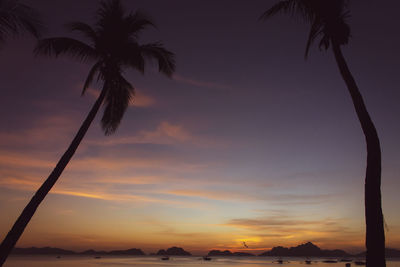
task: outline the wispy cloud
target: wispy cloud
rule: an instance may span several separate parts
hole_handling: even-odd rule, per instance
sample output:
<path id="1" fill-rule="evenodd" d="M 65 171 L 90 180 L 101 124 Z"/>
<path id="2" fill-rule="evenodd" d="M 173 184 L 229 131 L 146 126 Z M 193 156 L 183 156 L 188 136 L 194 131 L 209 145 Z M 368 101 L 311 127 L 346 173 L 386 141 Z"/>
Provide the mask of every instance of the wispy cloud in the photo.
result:
<path id="1" fill-rule="evenodd" d="M 236 189 L 227 189 L 226 187 L 222 190 L 218 190 L 206 188 L 198 189 L 200 188 L 192 189 L 176 189 L 165 192 L 168 194 L 187 197 L 226 201 L 242 201 L 265 202 L 280 206 L 289 206 L 312 205 L 316 205 L 321 204 L 336 196 L 334 195 L 325 194 L 313 195 L 287 194 L 276 192 L 271 192 L 267 189 L 263 190 L 256 190 L 260 187 L 256 184 L 252 185 L 240 185 L 241 190 L 236 187 Z"/>
<path id="2" fill-rule="evenodd" d="M 40 151 L 44 151 L 48 148 L 53 148 L 58 151 L 60 149 L 69 144 L 81 122 L 76 120 L 77 114 L 70 113 L 61 115 L 46 115 L 41 117 L 29 128 L 6 132 L 0 132 L 0 147 L 14 149 L 18 147 L 22 148 L 26 151 L 28 147 L 41 147 Z M 99 138 L 94 138 L 86 137 L 80 148 L 80 150 L 87 145 L 104 146 L 139 144 L 160 144 L 164 145 L 181 144 L 196 146 L 207 146 L 224 145 L 222 141 L 216 141 L 194 133 L 187 129 L 184 125 L 167 121 L 162 121 L 153 129 L 141 130 L 135 133 L 123 136 L 114 136 L 107 138 L 103 137 Z M 145 96 L 145 100 L 138 105 L 152 105 L 152 98 Z"/>
<path id="3" fill-rule="evenodd" d="M 51 146 L 66 140 L 71 137 L 77 126 L 81 122 L 77 122 L 74 114 L 70 114 L 66 115 L 49 115 L 40 117 L 31 128 L 28 128 L 12 132 L 0 132 L 0 146 L 7 147 L 14 146 L 24 146 L 28 145 L 30 146 L 34 145 L 44 147 Z"/>
<path id="4" fill-rule="evenodd" d="M 7 151 L 1 150 L 0 153 L 0 166 L 6 166 L 8 167 L 13 166 L 17 167 L 34 168 L 50 168 L 54 166 L 54 162 L 52 162 L 48 160 L 43 159 L 39 159 L 33 155 L 29 155 L 21 153 L 16 153 L 11 151 Z"/>
<path id="5" fill-rule="evenodd" d="M 49 192 L 53 194 L 70 196 L 88 198 L 121 203 L 141 204 L 154 203 L 165 205 L 171 205 L 175 207 L 201 207 L 205 204 L 194 201 L 184 201 L 176 199 L 169 199 L 157 194 L 157 191 L 152 192 L 145 192 L 141 194 L 133 192 L 132 190 L 127 190 L 115 189 L 105 185 L 111 184 L 112 180 L 108 180 L 105 184 L 97 181 L 95 182 L 77 183 L 74 179 L 75 183 L 69 182 L 64 182 L 59 184 Z M 15 177 L 11 176 L 5 177 L 0 177 L 0 186 L 3 187 L 18 190 L 33 192 L 37 190 L 42 183 L 43 182 L 34 177 L 30 177 L 25 175 Z"/>
<path id="6" fill-rule="evenodd" d="M 287 226 L 297 226 L 312 225 L 321 224 L 321 221 L 317 221 L 297 220 L 292 218 L 284 217 L 271 217 L 267 218 L 255 218 L 250 219 L 244 218 L 232 219 L 225 224 L 228 225 L 241 228 L 257 230 L 264 230 L 276 227 Z M 323 224 L 327 224 L 324 221 Z"/>
<path id="7" fill-rule="evenodd" d="M 173 157 L 167 158 L 154 157 L 150 158 L 143 158 L 139 155 L 135 156 L 126 156 L 114 157 L 106 156 L 92 157 L 88 156 L 73 160 L 72 160 L 68 166 L 68 171 L 73 172 L 83 172 L 98 173 L 108 171 L 113 172 L 114 175 L 129 170 L 135 170 L 146 169 L 170 171 L 177 170 L 188 172 L 195 171 L 206 167 L 205 163 L 189 162 L 185 162 Z M 16 153 L 3 150 L 0 150 L 0 165 L 4 168 L 22 171 L 23 170 L 42 170 L 50 170 L 55 166 L 56 160 L 45 159 L 38 159 L 34 154 L 28 153 Z"/>
<path id="8" fill-rule="evenodd" d="M 255 199 L 250 196 L 242 193 L 236 192 L 223 191 L 207 190 L 208 189 L 200 190 L 175 189 L 173 190 L 168 191 L 165 193 L 172 195 L 188 197 L 197 198 L 201 198 L 215 200 L 229 201 L 248 200 L 253 200 Z"/>
<path id="9" fill-rule="evenodd" d="M 292 194 L 272 192 L 262 197 L 264 199 L 274 203 L 274 204 L 285 205 L 297 206 L 302 205 L 318 205 L 324 203 L 337 197 L 337 195 L 333 194 L 309 194 L 311 193 L 303 194 Z"/>
<path id="10" fill-rule="evenodd" d="M 120 201 L 135 201 L 154 202 L 154 199 L 174 199 L 179 202 L 186 201 L 197 203 L 206 203 L 210 200 L 215 201 L 250 203 L 264 203 L 277 206 L 319 205 L 334 197 L 331 195 L 316 195 L 284 194 L 277 192 L 273 192 L 269 189 L 261 190 L 257 184 L 236 184 L 232 180 L 228 189 L 225 184 L 227 179 L 216 177 L 205 179 L 193 179 L 191 176 L 210 167 L 209 163 L 205 162 L 189 161 L 180 158 L 170 157 L 143 157 L 139 154 L 116 156 L 98 154 L 94 156 L 80 155 L 71 161 L 67 168 L 66 172 L 63 176 L 67 176 L 55 193 L 91 198 Z M 32 191 L 36 189 L 47 176 L 54 167 L 57 159 L 45 157 L 38 157 L 29 152 L 21 153 L 12 152 L 5 150 L 0 150 L 0 186 L 16 189 Z M 142 186 L 139 191 L 135 185 L 152 185 L 151 189 L 146 189 Z M 83 183 L 79 177 L 86 177 Z"/>
<path id="11" fill-rule="evenodd" d="M 214 82 L 204 81 L 193 78 L 186 77 L 178 74 L 174 74 L 173 79 L 178 82 L 194 86 L 199 87 L 203 87 L 215 89 L 229 90 L 233 88 L 231 86 L 216 82 Z"/>
<path id="12" fill-rule="evenodd" d="M 130 106 L 145 108 L 153 106 L 157 105 L 156 104 L 156 100 L 152 97 L 150 95 L 146 95 L 143 91 L 139 89 L 135 89 L 135 95 L 131 102 L 130 101 Z M 96 98 L 100 95 L 100 91 L 92 88 L 87 88 L 86 93 L 94 98 Z"/>
<path id="13" fill-rule="evenodd" d="M 189 131 L 183 126 L 178 124 L 173 124 L 167 121 L 163 121 L 158 125 L 156 129 L 152 130 L 143 130 L 134 135 L 119 137 L 108 138 L 107 140 L 97 140 L 89 139 L 86 143 L 91 145 L 108 146 L 117 145 L 140 144 L 181 144 L 183 143 L 196 146 L 203 145 L 211 145 L 217 143 L 207 139 L 200 136 L 197 136 Z"/>
<path id="14" fill-rule="evenodd" d="M 293 216 L 273 216 L 258 218 L 236 218 L 228 221 L 223 225 L 243 230 L 253 236 L 257 236 L 261 240 L 257 242 L 263 246 L 268 242 L 269 244 L 284 245 L 285 241 L 282 240 L 289 240 L 296 245 L 301 242 L 310 241 L 316 242 L 318 244 L 326 245 L 330 247 L 334 246 L 341 240 L 348 240 L 350 236 L 359 239 L 361 233 L 348 227 L 345 219 L 334 218 L 316 219 L 309 219 L 291 215 Z"/>

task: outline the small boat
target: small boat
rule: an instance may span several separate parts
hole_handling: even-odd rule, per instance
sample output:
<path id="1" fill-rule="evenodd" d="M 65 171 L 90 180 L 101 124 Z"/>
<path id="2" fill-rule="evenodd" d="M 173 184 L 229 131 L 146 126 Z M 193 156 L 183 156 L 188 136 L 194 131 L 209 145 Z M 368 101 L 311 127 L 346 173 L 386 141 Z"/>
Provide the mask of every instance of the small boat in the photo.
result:
<path id="1" fill-rule="evenodd" d="M 204 255 L 203 260 L 208 261 L 212 260 L 211 259 L 210 257 L 206 256 L 205 257 Z"/>
<path id="2" fill-rule="evenodd" d="M 161 260 L 169 260 L 170 259 L 169 256 L 164 256 L 166 257 L 162 257 Z"/>
<path id="3" fill-rule="evenodd" d="M 327 263 L 337 263 L 337 260 L 325 260 L 322 262 Z"/>
<path id="4" fill-rule="evenodd" d="M 355 263 L 354 261 L 355 265 L 365 265 L 367 264 L 363 261 L 355 261 Z"/>
<path id="5" fill-rule="evenodd" d="M 95 256 L 94 258 L 96 259 L 100 259 L 102 257 L 100 256 Z"/>
<path id="6" fill-rule="evenodd" d="M 275 263 L 282 264 L 283 264 L 283 260 L 281 259 L 279 259 L 275 261 Z"/>
<path id="7" fill-rule="evenodd" d="M 311 264 L 313 262 L 310 260 L 305 260 L 306 265 L 307 264 Z"/>

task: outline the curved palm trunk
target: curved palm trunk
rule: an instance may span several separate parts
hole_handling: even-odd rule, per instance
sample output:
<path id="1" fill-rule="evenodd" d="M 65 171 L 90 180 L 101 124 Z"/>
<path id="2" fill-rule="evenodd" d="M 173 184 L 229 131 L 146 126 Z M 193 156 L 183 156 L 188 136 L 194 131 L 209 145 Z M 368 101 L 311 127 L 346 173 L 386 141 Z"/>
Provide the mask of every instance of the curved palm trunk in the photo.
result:
<path id="1" fill-rule="evenodd" d="M 57 164 L 47 179 L 37 191 L 23 211 L 3 241 L 0 246 L 0 266 L 2 266 L 11 252 L 17 242 L 40 204 L 51 189 L 58 179 L 74 154 L 84 136 L 96 115 L 103 101 L 107 91 L 104 88 L 96 101 L 82 125 L 70 145 Z"/>
<path id="2" fill-rule="evenodd" d="M 332 46 L 335 57 L 342 76 L 348 88 L 359 120 L 366 140 L 367 148 L 367 162 L 365 184 L 365 210 L 366 232 L 366 249 L 367 247 L 366 263 L 367 267 L 385 267 L 385 238 L 381 200 L 381 151 L 379 138 L 375 127 L 369 115 L 356 83 L 349 69 L 342 53 L 339 45 L 333 42 Z"/>

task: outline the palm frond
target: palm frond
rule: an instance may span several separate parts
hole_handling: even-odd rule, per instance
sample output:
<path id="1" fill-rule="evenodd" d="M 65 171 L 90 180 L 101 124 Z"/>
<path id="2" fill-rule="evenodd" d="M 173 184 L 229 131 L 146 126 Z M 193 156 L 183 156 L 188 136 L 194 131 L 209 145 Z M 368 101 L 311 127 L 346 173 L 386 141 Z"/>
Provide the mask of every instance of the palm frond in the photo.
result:
<path id="1" fill-rule="evenodd" d="M 265 11 L 260 17 L 259 19 L 265 20 L 270 18 L 270 17 L 274 16 L 279 13 L 288 13 L 289 11 L 292 12 L 294 1 L 292 0 L 284 0 L 286 1 L 281 1 L 274 5 L 270 8 Z"/>
<path id="2" fill-rule="evenodd" d="M 127 16 L 124 20 L 126 26 L 129 33 L 135 35 L 133 36 L 137 37 L 141 31 L 148 27 L 156 27 L 151 18 L 141 11 L 137 11 L 134 13 L 132 13 Z"/>
<path id="3" fill-rule="evenodd" d="M 98 18 L 97 26 L 101 29 L 107 29 L 109 25 L 111 25 L 115 24 L 115 21 L 121 21 L 121 20 L 124 16 L 124 9 L 120 1 L 121 0 L 104 0 L 100 2 L 100 7 L 97 12 Z"/>
<path id="4" fill-rule="evenodd" d="M 339 27 L 339 32 L 337 37 L 340 44 L 343 45 L 347 45 L 351 36 L 351 28 L 347 21 L 350 17 L 350 13 L 351 12 L 344 10 L 340 16 L 339 24 L 338 29 Z"/>
<path id="5" fill-rule="evenodd" d="M 83 89 L 81 93 L 82 97 L 84 95 L 87 89 L 91 84 L 93 81 L 94 77 L 99 71 L 103 63 L 101 60 L 94 65 L 92 66 L 91 70 L 90 70 L 83 87 Z"/>
<path id="6" fill-rule="evenodd" d="M 317 37 L 321 37 L 319 44 L 319 49 L 328 49 L 332 41 L 336 42 L 341 45 L 347 44 L 350 36 L 350 28 L 346 21 L 348 14 L 347 7 L 349 0 L 281 0 L 263 13 L 260 19 L 267 19 L 279 13 L 287 14 L 293 17 L 298 17 L 303 18 L 306 22 L 310 23 L 310 30 L 307 41 L 305 52 L 305 58 L 309 53 L 310 47 Z"/>
<path id="7" fill-rule="evenodd" d="M 328 49 L 330 45 L 331 39 L 329 35 L 323 35 L 323 36 L 320 41 L 319 44 L 319 49 L 322 50 L 326 50 Z"/>
<path id="8" fill-rule="evenodd" d="M 96 50 L 90 46 L 78 40 L 70 38 L 64 37 L 58 37 L 54 38 L 49 38 L 40 40 L 34 50 L 35 55 L 45 55 L 58 57 L 59 55 L 64 54 L 69 55 L 81 61 L 85 61 L 96 60 L 98 57 Z"/>
<path id="9" fill-rule="evenodd" d="M 316 19 L 311 26 L 310 33 L 309 31 L 309 36 L 307 42 L 305 52 L 305 58 L 307 58 L 309 51 L 311 45 L 317 37 L 319 35 L 322 33 L 322 29 L 323 25 L 321 21 Z"/>
<path id="10" fill-rule="evenodd" d="M 144 74 L 145 68 L 145 60 L 141 51 L 140 47 L 137 43 L 133 42 L 129 42 L 125 47 L 123 54 L 122 61 L 123 64 L 129 67 L 131 67 L 137 70 L 143 74 Z"/>
<path id="11" fill-rule="evenodd" d="M 122 75 L 118 75 L 118 76 L 106 81 L 104 86 L 107 91 L 104 103 L 105 106 L 103 116 L 101 120 L 102 129 L 106 135 L 110 135 L 114 133 L 117 129 L 122 119 L 129 104 L 134 96 L 134 88 Z"/>
<path id="12" fill-rule="evenodd" d="M 33 35 L 34 37 L 39 38 L 40 34 L 44 27 L 39 15 L 35 10 L 28 6 L 20 3 L 14 0 L 0 0 L 0 41 L 4 41 L 9 35 L 15 35 L 19 34 L 24 31 L 25 31 Z"/>
<path id="13" fill-rule="evenodd" d="M 160 72 L 168 76 L 169 77 L 171 77 L 175 70 L 175 56 L 174 54 L 163 47 L 162 43 L 158 42 L 156 43 L 152 43 L 140 46 L 140 50 L 144 56 L 149 58 L 152 59 L 156 59 L 158 63 L 159 71 Z"/>
<path id="14" fill-rule="evenodd" d="M 261 15 L 259 19 L 264 20 L 268 19 L 280 13 L 287 14 L 293 17 L 298 16 L 299 16 L 307 21 L 311 21 L 314 17 L 314 15 L 308 4 L 307 0 L 282 0 L 267 10 Z"/>
<path id="15" fill-rule="evenodd" d="M 95 44 L 97 40 L 97 34 L 95 30 L 89 25 L 85 23 L 81 22 L 71 22 L 66 25 L 67 28 L 72 31 L 77 31 L 81 33 L 93 43 L 91 44 Z"/>

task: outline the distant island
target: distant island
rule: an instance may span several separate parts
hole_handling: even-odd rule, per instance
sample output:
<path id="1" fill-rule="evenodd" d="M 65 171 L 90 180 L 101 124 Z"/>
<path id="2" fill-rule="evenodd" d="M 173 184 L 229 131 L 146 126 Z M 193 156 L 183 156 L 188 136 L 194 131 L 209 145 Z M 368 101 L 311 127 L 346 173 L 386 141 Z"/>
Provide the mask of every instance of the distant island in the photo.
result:
<path id="1" fill-rule="evenodd" d="M 354 255 L 338 249 L 332 250 L 322 250 L 317 246 L 310 242 L 299 245 L 295 247 L 288 248 L 280 246 L 272 248 L 272 249 L 261 254 L 258 256 L 268 256 L 291 257 L 344 257 L 342 258 L 349 257 L 365 257 L 366 253 L 364 252 Z M 386 248 L 385 253 L 387 258 L 400 257 L 400 250 L 388 248 Z"/>
<path id="2" fill-rule="evenodd" d="M 169 256 L 191 256 L 192 254 L 188 252 L 181 248 L 177 247 L 171 247 L 166 250 L 162 249 L 159 250 L 156 255 Z"/>
<path id="3" fill-rule="evenodd" d="M 291 256 L 297 257 L 295 256 L 308 257 L 345 257 L 354 256 L 342 250 L 337 249 L 335 250 L 322 250 L 317 246 L 310 242 L 299 245 L 295 247 L 286 248 L 281 246 L 275 247 L 270 250 L 259 255 L 262 256 L 277 256 L 281 257 L 286 256 Z"/>
<path id="4" fill-rule="evenodd" d="M 146 254 L 140 249 L 132 248 L 133 249 L 124 250 L 102 251 L 88 250 L 81 252 L 77 252 L 69 250 L 60 249 L 60 248 L 45 247 L 41 248 L 32 247 L 28 248 L 15 248 L 12 252 L 12 254 L 21 255 L 120 255 L 141 256 Z"/>
<path id="5" fill-rule="evenodd" d="M 140 249 L 135 248 L 124 250 L 102 251 L 98 251 L 91 249 L 81 252 L 77 252 L 69 250 L 60 249 L 60 248 L 45 247 L 41 248 L 32 247 L 28 248 L 15 248 L 12 252 L 12 254 L 19 255 L 115 255 L 136 256 L 140 256 L 147 255 Z M 178 247 L 171 247 L 166 250 L 160 249 L 156 255 L 181 256 L 191 256 L 191 254 L 183 249 Z"/>
<path id="6" fill-rule="evenodd" d="M 41 248 L 31 247 L 29 248 L 14 248 L 12 252 L 12 254 L 25 255 L 70 255 L 77 254 L 76 252 L 68 250 L 61 249 L 59 248 L 45 247 Z"/>
<path id="7" fill-rule="evenodd" d="M 289 248 L 280 246 L 274 247 L 270 250 L 263 253 L 257 256 L 290 257 L 338 257 L 342 258 L 351 257 L 365 257 L 365 252 L 357 254 L 350 254 L 342 250 L 337 249 L 333 250 L 324 250 L 310 242 Z M 142 256 L 146 255 L 141 249 L 135 248 L 124 250 L 100 251 L 96 251 L 91 249 L 81 252 L 77 252 L 58 248 L 46 247 L 41 248 L 31 247 L 29 248 L 15 248 L 12 252 L 12 254 L 19 255 L 94 255 L 92 256 L 105 255 Z M 174 246 L 167 249 L 161 249 L 155 254 L 151 254 L 149 255 L 164 256 L 191 256 L 192 254 L 179 247 Z M 208 252 L 207 256 L 212 257 L 210 256 L 216 257 L 245 256 L 247 257 L 256 255 L 245 252 L 232 252 L 228 250 L 212 250 Z M 400 257 L 400 250 L 388 248 L 386 248 L 386 257 L 391 258 Z"/>

